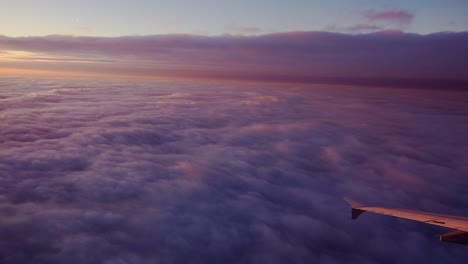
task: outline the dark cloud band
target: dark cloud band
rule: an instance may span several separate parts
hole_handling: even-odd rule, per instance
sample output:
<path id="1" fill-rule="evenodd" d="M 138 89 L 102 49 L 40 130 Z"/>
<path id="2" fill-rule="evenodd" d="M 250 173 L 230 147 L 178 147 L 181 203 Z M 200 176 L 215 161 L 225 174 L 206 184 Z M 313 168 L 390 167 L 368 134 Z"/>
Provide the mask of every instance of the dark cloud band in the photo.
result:
<path id="1" fill-rule="evenodd" d="M 468 33 L 438 33 L 426 35 L 410 34 L 393 31 L 384 31 L 376 33 L 354 35 L 323 32 L 292 32 L 258 36 L 225 36 L 209 37 L 189 35 L 173 35 L 118 37 L 79 37 L 57 36 L 35 37 L 0 37 L 0 49 L 40 53 L 39 60 L 30 55 L 4 63 L 0 66 L 33 69 L 62 70 L 84 72 L 98 72 L 107 74 L 145 76 L 192 77 L 219 79 L 250 80 L 265 80 L 291 82 L 348 84 L 419 87 L 432 87 L 444 89 L 467 87 L 468 81 L 466 56 L 467 58 Z M 45 55 L 51 56 L 49 63 L 44 62 Z"/>

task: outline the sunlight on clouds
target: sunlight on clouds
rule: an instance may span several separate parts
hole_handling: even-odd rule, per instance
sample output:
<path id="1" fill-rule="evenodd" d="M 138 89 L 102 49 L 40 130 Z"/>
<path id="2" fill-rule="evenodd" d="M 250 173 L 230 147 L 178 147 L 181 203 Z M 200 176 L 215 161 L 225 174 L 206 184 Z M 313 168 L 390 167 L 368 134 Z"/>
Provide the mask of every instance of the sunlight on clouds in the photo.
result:
<path id="1" fill-rule="evenodd" d="M 7 50 L 0 54 L 0 61 L 19 62 L 58 62 L 81 63 L 95 63 L 112 62 L 112 60 L 104 59 L 95 59 L 75 56 L 57 55 L 43 53 L 39 53 L 20 50 Z"/>
<path id="2" fill-rule="evenodd" d="M 3 61 L 12 61 L 25 60 L 21 58 L 25 58 L 37 56 L 37 54 L 33 52 L 22 51 L 16 50 L 5 50 L 7 51 L 2 51 L 0 54 L 0 60 Z"/>
<path id="3" fill-rule="evenodd" d="M 48 70 L 23 69 L 13 68 L 8 68 L 0 67 L 0 75 L 15 76 L 19 75 L 20 76 L 44 76 L 67 77 L 115 77 L 115 76 L 99 74 L 86 73 L 74 72 L 64 72 Z"/>

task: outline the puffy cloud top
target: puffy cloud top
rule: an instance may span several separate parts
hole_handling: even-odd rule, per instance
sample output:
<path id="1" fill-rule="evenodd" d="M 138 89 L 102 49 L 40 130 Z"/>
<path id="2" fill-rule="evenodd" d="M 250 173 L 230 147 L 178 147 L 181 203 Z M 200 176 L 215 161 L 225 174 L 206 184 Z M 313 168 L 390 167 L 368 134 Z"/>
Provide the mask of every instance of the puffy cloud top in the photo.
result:
<path id="1" fill-rule="evenodd" d="M 467 248 L 438 241 L 437 236 L 450 230 L 373 214 L 364 215 L 357 221 L 351 221 L 349 209 L 341 197 L 348 196 L 368 205 L 396 207 L 459 215 L 466 214 L 468 158 L 466 93 L 456 91 L 350 88 L 327 86 L 278 85 L 205 82 L 121 81 L 1 78 L 0 107 L 0 263 L 358 263 L 461 263 L 467 259 Z"/>

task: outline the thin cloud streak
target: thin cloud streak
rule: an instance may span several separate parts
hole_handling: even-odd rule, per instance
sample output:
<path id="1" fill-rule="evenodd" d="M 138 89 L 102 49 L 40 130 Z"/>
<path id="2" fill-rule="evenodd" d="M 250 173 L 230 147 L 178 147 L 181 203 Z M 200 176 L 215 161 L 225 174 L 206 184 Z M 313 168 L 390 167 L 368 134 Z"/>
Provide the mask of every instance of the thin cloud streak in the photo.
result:
<path id="1" fill-rule="evenodd" d="M 363 16 L 371 21 L 387 21 L 399 23 L 403 24 L 407 24 L 411 23 L 414 17 L 415 16 L 411 13 L 407 11 L 403 10 L 392 10 L 378 11 L 374 9 L 370 9 L 363 12 Z"/>
<path id="2" fill-rule="evenodd" d="M 426 35 L 410 34 L 399 31 L 381 31 L 376 33 L 362 34 L 345 34 L 325 32 L 291 32 L 254 36 L 216 36 L 212 37 L 183 34 L 142 36 L 106 37 L 72 37 L 55 35 L 40 37 L 14 37 L 0 36 L 0 51 L 23 51 L 40 54 L 41 59 L 46 56 L 72 56 L 82 62 L 88 60 L 95 62 L 98 58 L 101 63 L 34 63 L 31 59 L 7 65 L 0 62 L 0 67 L 14 67 L 26 69 L 36 69 L 134 75 L 135 76 L 156 76 L 274 81 L 297 82 L 321 82 L 345 84 L 358 84 L 424 87 L 428 85 L 440 88 L 468 88 L 467 62 L 463 58 L 468 56 L 468 52 L 464 47 L 468 46 L 468 32 L 454 33 L 438 33 Z M 106 63 L 107 59 L 113 63 Z"/>
<path id="3" fill-rule="evenodd" d="M 373 31 L 378 31 L 383 29 L 382 27 L 377 25 L 371 24 L 358 24 L 356 25 L 350 26 L 345 28 L 347 31 L 352 32 Z"/>

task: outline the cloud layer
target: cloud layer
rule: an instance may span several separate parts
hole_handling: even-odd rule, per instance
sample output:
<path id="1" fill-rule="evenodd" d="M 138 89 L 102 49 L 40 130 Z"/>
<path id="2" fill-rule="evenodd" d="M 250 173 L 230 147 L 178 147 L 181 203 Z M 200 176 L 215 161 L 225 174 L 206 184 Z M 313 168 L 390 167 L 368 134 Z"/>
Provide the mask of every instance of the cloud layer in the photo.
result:
<path id="1" fill-rule="evenodd" d="M 364 215 L 357 221 L 350 221 L 349 208 L 340 198 L 345 195 L 367 204 L 463 215 L 468 205 L 465 195 L 467 189 L 468 117 L 465 93 L 392 89 L 309 87 L 297 85 L 250 85 L 230 83 L 137 82 L 86 80 L 3 78 L 1 82 L 0 113 L 0 263 L 426 263 L 461 263 L 467 258 L 466 248 L 437 241 L 437 236 L 450 230 L 377 215 Z"/>
<path id="2" fill-rule="evenodd" d="M 427 35 L 407 34 L 397 31 L 384 31 L 376 33 L 355 35 L 323 32 L 291 32 L 257 36 L 225 36 L 209 37 L 189 35 L 165 35 L 104 38 L 105 37 L 81 37 L 59 36 L 33 37 L 0 37 L 0 49 L 12 54 L 2 55 L 4 63 L 0 62 L 0 67 L 7 68 L 37 69 L 59 71 L 98 73 L 117 75 L 152 76 L 270 81 L 348 84 L 446 88 L 464 88 L 468 87 L 467 63 L 464 58 L 468 56 L 468 33 L 439 33 Z M 57 58 L 63 60 L 45 63 L 46 57 Z M 28 56 L 15 56 L 18 51 L 27 52 Z M 363 24 L 353 29 L 358 30 L 368 25 Z M 33 53 L 43 61 L 34 60 Z"/>

